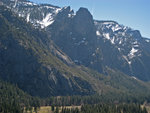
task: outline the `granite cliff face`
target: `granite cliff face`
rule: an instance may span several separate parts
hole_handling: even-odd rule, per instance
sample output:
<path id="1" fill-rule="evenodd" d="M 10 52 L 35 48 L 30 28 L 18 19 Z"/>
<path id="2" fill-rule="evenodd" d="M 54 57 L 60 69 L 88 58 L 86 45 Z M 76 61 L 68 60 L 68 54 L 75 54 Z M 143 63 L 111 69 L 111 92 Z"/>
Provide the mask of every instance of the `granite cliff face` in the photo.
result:
<path id="1" fill-rule="evenodd" d="M 51 35 L 52 33 L 52 39 L 60 49 L 66 53 L 76 64 L 83 65 L 98 71 L 102 73 L 105 73 L 103 68 L 109 67 L 113 69 L 117 69 L 121 71 L 130 76 L 134 76 L 142 80 L 146 81 L 150 79 L 149 74 L 150 76 L 149 67 L 148 69 L 150 62 L 149 57 L 150 53 L 147 48 L 150 40 L 147 38 L 143 38 L 138 30 L 134 30 L 128 27 L 121 25 L 114 21 L 101 21 L 93 20 L 92 16 L 88 10 L 84 8 L 80 8 L 73 16 L 69 17 L 67 15 L 65 19 L 65 15 L 62 21 L 60 17 L 58 23 L 57 18 L 56 16 L 56 21 L 50 26 L 49 27 L 48 32 L 49 30 Z"/>
<path id="2" fill-rule="evenodd" d="M 96 46 L 94 45 L 97 43 L 96 40 L 96 36 L 95 31 L 96 33 L 96 28 L 94 24 L 93 18 L 89 11 L 88 10 L 84 8 L 80 8 L 79 11 L 77 11 L 76 15 L 74 15 L 71 17 L 66 16 L 66 18 L 59 18 L 58 21 L 57 20 L 57 16 L 55 21 L 49 28 L 51 29 L 49 29 L 52 39 L 61 49 L 63 51 L 76 63 L 79 64 L 83 64 L 86 66 L 88 66 L 90 62 L 91 56 L 91 55 L 94 51 Z M 59 15 L 58 13 L 58 17 L 60 16 Z M 69 8 L 68 12 L 70 10 Z M 58 28 L 56 29 L 53 28 Z"/>

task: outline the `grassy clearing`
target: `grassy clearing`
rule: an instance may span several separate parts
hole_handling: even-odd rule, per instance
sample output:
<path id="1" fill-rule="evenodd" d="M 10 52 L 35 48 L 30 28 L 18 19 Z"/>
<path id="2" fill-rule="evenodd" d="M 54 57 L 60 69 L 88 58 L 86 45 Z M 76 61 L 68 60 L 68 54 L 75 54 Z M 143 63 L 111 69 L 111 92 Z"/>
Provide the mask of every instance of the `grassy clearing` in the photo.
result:
<path id="1" fill-rule="evenodd" d="M 148 112 L 149 113 L 150 113 L 150 105 L 141 105 L 142 109 L 144 106 Z"/>
<path id="2" fill-rule="evenodd" d="M 40 109 L 37 110 L 37 113 L 54 113 L 55 112 L 51 110 L 51 106 L 41 106 Z M 64 106 L 64 108 L 73 109 L 77 108 L 80 109 L 82 107 L 80 106 Z M 36 113 L 33 108 L 32 111 L 32 112 L 31 111 L 27 111 L 27 113 L 32 113 Z M 59 112 L 61 112 L 62 108 L 63 107 L 59 107 Z M 24 113 L 26 113 L 25 110 Z M 56 107 L 55 108 L 56 110 Z"/>
<path id="3" fill-rule="evenodd" d="M 27 113 L 53 113 L 55 112 L 51 110 L 51 106 L 41 106 L 39 110 L 38 108 L 37 112 L 35 112 L 33 108 L 32 111 L 33 112 L 29 111 Z M 64 106 L 64 108 L 73 109 L 77 108 L 80 109 L 81 109 L 81 106 Z M 150 106 L 148 105 L 143 105 L 140 107 L 146 107 L 146 108 L 148 112 L 149 113 L 150 113 Z M 62 105 L 61 107 L 57 107 L 59 108 L 59 112 L 61 112 L 62 108 Z M 25 113 L 27 112 L 23 112 Z M 56 110 L 56 107 L 55 108 Z"/>
<path id="4" fill-rule="evenodd" d="M 149 113 L 150 113 L 150 106 L 145 106 L 148 112 Z"/>

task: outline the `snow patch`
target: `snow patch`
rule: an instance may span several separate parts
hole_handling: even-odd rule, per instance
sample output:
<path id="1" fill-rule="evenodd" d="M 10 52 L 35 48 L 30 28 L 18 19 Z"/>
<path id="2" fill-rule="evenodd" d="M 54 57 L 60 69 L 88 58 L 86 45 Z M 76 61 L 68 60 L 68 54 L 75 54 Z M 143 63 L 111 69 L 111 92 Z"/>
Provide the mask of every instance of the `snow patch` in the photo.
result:
<path id="1" fill-rule="evenodd" d="M 118 48 L 118 51 L 121 51 L 121 48 Z"/>
<path id="2" fill-rule="evenodd" d="M 125 32 L 122 32 L 122 36 L 125 36 Z"/>
<path id="3" fill-rule="evenodd" d="M 112 29 L 113 32 L 117 31 L 121 29 L 122 29 L 117 23 L 116 26 L 113 26 Z"/>
<path id="4" fill-rule="evenodd" d="M 50 9 L 56 9 L 54 7 L 48 6 L 44 6 L 45 8 Z"/>
<path id="5" fill-rule="evenodd" d="M 110 40 L 110 36 L 109 33 L 104 33 L 103 35 L 106 39 Z"/>
<path id="6" fill-rule="evenodd" d="M 111 38 L 109 33 L 104 33 L 103 35 L 108 41 L 109 39 L 111 43 L 114 44 L 115 44 L 115 36 L 114 36 Z"/>
<path id="7" fill-rule="evenodd" d="M 23 2 L 25 6 L 26 5 L 31 5 L 29 6 L 37 5 L 37 4 L 30 2 Z"/>
<path id="8" fill-rule="evenodd" d="M 145 40 L 148 44 L 150 41 L 150 40 Z"/>
<path id="9" fill-rule="evenodd" d="M 60 12 L 61 8 L 57 8 L 55 11 L 56 14 Z"/>
<path id="10" fill-rule="evenodd" d="M 44 28 L 52 24 L 54 21 L 52 17 L 52 14 L 50 13 L 48 14 L 47 14 L 45 18 L 41 21 L 37 21 L 37 23 L 41 25 L 41 28 Z"/>
<path id="11" fill-rule="evenodd" d="M 120 39 L 119 44 L 122 44 L 122 40 L 121 41 Z"/>
<path id="12" fill-rule="evenodd" d="M 69 19 L 71 17 L 73 16 L 70 14 L 68 14 Z"/>
<path id="13" fill-rule="evenodd" d="M 128 55 L 129 58 L 131 59 L 135 57 L 135 53 L 139 52 L 138 51 L 138 49 L 135 49 L 133 46 L 129 54 Z"/>
<path id="14" fill-rule="evenodd" d="M 111 40 L 111 43 L 114 44 L 115 44 L 115 38 L 114 36 Z"/>
<path id="15" fill-rule="evenodd" d="M 15 8 L 17 4 L 18 0 L 15 0 L 15 3 L 13 7 Z"/>
<path id="16" fill-rule="evenodd" d="M 100 32 L 98 31 L 96 31 L 96 35 L 99 36 L 100 36 Z"/>
<path id="17" fill-rule="evenodd" d="M 128 60 L 128 58 L 127 57 L 123 55 L 122 57 L 126 60 L 129 65 L 131 65 L 132 62 Z"/>
<path id="18" fill-rule="evenodd" d="M 133 46 L 137 48 L 138 46 L 139 48 L 138 42 L 136 40 L 134 43 L 133 41 Z"/>
<path id="19" fill-rule="evenodd" d="M 30 20 L 30 14 L 27 14 L 27 18 L 26 19 L 28 23 Z"/>
<path id="20" fill-rule="evenodd" d="M 135 79 L 136 80 L 138 79 L 134 76 L 131 76 L 131 78 Z"/>
<path id="21" fill-rule="evenodd" d="M 106 25 L 110 24 L 114 24 L 114 22 L 105 22 L 102 24 Z"/>
<path id="22" fill-rule="evenodd" d="M 26 16 L 22 13 L 19 13 L 19 17 L 24 17 Z"/>

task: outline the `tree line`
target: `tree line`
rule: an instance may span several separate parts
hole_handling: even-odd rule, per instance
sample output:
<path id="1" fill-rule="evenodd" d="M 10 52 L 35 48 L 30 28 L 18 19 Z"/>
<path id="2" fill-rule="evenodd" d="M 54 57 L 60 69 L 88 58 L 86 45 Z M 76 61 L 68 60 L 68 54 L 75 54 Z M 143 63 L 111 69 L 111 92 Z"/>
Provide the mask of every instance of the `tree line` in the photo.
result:
<path id="1" fill-rule="evenodd" d="M 82 104 L 81 109 L 77 108 L 73 109 L 66 108 L 62 108 L 61 112 L 60 113 L 144 113 L 148 113 L 145 107 L 142 108 L 139 104 L 121 104 L 117 105 L 113 104 L 98 104 L 94 105 L 83 105 Z M 56 108 L 55 113 L 59 113 L 59 111 L 57 110 Z"/>
<path id="2" fill-rule="evenodd" d="M 26 111 L 31 111 L 33 107 L 36 112 L 38 107 L 39 109 L 41 105 L 42 106 L 69 106 L 76 105 L 76 106 L 89 104 L 89 109 L 91 104 L 92 105 L 93 105 L 101 103 L 110 104 L 114 105 L 113 104 L 127 103 L 134 103 L 143 104 L 145 100 L 149 103 L 150 102 L 150 98 L 146 97 L 142 98 L 141 96 L 139 97 L 134 97 L 122 95 L 123 96 L 113 95 L 98 95 L 80 96 L 61 96 L 45 98 L 44 99 L 39 97 L 33 97 L 31 96 L 19 89 L 17 85 L 13 85 L 4 81 L 0 79 L 0 113 L 21 113 L 25 110 Z M 104 108 L 106 108 L 106 105 L 104 105 Z M 129 106 L 125 107 L 128 108 L 129 108 Z M 133 104 L 132 106 L 134 107 Z M 86 107 L 85 105 L 84 107 Z"/>
<path id="3" fill-rule="evenodd" d="M 17 85 L 13 85 L 9 83 L 5 82 L 0 79 L 0 113 L 23 113 L 25 107 L 28 110 L 32 109 L 34 107 L 35 109 L 39 107 L 40 107 L 40 98 L 34 97 L 31 96 L 27 94 L 18 88 Z"/>

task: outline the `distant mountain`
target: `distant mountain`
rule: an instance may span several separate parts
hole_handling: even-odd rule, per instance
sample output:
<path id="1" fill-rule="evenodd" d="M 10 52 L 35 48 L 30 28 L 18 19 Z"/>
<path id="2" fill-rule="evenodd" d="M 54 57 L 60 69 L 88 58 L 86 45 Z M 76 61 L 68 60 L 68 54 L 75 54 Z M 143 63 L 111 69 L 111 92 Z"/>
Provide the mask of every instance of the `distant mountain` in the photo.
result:
<path id="1" fill-rule="evenodd" d="M 108 98 L 114 97 L 118 98 L 131 96 L 136 98 L 143 97 L 148 97 L 150 94 L 150 88 L 148 83 L 144 82 L 150 80 L 149 72 L 150 58 L 150 40 L 142 37 L 139 31 L 120 25 L 114 21 L 100 21 L 94 20 L 90 12 L 85 8 L 80 8 L 76 13 L 69 7 L 62 8 L 45 4 L 37 4 L 24 0 L 0 0 L 0 73 L 0 77 L 4 80 L 17 84 L 19 88 L 34 96 L 39 96 L 43 97 L 69 95 L 90 95 L 98 93 L 100 95 L 109 95 Z"/>

